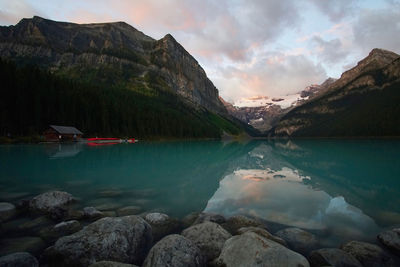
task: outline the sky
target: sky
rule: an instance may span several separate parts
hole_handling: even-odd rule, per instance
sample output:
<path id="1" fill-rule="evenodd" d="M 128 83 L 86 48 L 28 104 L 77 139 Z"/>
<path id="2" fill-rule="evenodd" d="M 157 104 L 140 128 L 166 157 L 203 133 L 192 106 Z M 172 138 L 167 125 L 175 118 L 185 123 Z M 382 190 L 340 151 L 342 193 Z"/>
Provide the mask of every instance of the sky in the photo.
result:
<path id="1" fill-rule="evenodd" d="M 235 102 L 243 98 L 258 96 L 276 97 L 298 92 L 311 84 L 319 84 L 329 77 L 339 78 L 342 72 L 354 66 L 374 48 L 383 48 L 400 54 L 400 0 L 234 0 L 95 0 L 12 0 L 0 0 L 0 25 L 13 25 L 23 18 L 28 18 L 36 15 L 53 20 L 86 23 L 124 21 L 153 38 L 159 39 L 169 33 L 192 54 L 204 69 L 211 80 L 219 90 L 221 96 L 228 101 Z"/>

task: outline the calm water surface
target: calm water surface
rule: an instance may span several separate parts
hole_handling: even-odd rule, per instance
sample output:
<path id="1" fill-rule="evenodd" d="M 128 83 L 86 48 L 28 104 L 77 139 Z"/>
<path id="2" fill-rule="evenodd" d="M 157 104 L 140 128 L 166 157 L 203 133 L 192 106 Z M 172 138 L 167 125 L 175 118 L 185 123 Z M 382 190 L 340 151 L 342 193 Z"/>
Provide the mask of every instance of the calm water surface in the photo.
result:
<path id="1" fill-rule="evenodd" d="M 110 209 L 133 205 L 142 207 L 144 211 L 160 211 L 176 217 L 182 217 L 194 211 L 216 212 L 228 216 L 239 213 L 257 216 L 269 222 L 273 231 L 288 226 L 301 227 L 317 234 L 326 246 L 336 246 L 345 241 L 354 239 L 373 241 L 377 232 L 387 228 L 400 225 L 400 141 L 380 140 L 303 140 L 299 141 L 254 141 L 246 143 L 225 143 L 216 141 L 139 143 L 92 147 L 82 144 L 44 145 L 0 145 L 0 201 L 17 201 L 49 190 L 58 189 L 67 191 L 80 199 L 79 206 L 106 206 Z"/>

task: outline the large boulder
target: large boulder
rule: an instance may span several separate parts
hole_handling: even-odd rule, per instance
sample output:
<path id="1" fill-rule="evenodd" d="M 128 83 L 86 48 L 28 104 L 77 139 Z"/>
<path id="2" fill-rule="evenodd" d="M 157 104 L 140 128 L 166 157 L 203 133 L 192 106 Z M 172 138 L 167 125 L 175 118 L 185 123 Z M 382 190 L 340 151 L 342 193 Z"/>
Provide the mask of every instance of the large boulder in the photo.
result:
<path id="1" fill-rule="evenodd" d="M 0 222 L 3 222 L 8 220 L 15 216 L 16 212 L 16 208 L 13 204 L 6 202 L 0 202 Z"/>
<path id="2" fill-rule="evenodd" d="M 234 235 L 238 234 L 238 230 L 243 227 L 250 227 L 250 226 L 263 228 L 266 229 L 266 227 L 263 223 L 256 219 L 254 219 L 241 215 L 236 215 L 227 219 L 225 223 L 221 224 L 225 229 L 233 235 Z"/>
<path id="3" fill-rule="evenodd" d="M 342 246 L 341 249 L 350 254 L 358 260 L 362 265 L 366 267 L 385 266 L 395 266 L 394 262 L 390 255 L 382 249 L 376 245 L 364 242 L 356 241 L 350 241 Z"/>
<path id="4" fill-rule="evenodd" d="M 144 216 L 145 221 L 149 223 L 152 228 L 153 239 L 153 243 L 158 241 L 167 235 L 180 232 L 181 228 L 179 221 L 173 218 L 172 218 L 165 214 L 161 213 L 149 213 Z"/>
<path id="5" fill-rule="evenodd" d="M 377 237 L 380 242 L 392 251 L 396 253 L 396 254 L 400 256 L 400 228 L 397 228 L 390 230 L 380 233 Z"/>
<path id="6" fill-rule="evenodd" d="M 207 261 L 210 261 L 218 257 L 226 240 L 230 238 L 232 235 L 219 225 L 209 221 L 194 225 L 186 229 L 182 233 L 182 235 L 187 238 L 194 242 L 201 251 L 204 256 L 205 256 Z"/>
<path id="7" fill-rule="evenodd" d="M 180 235 L 173 234 L 165 237 L 157 243 L 152 247 L 144 262 L 143 267 L 161 267 L 168 266 L 173 267 L 196 267 L 205 266 L 204 258 L 201 253 L 199 248 L 190 240 Z"/>
<path id="8" fill-rule="evenodd" d="M 308 255 L 310 252 L 318 247 L 318 241 L 314 235 L 308 232 L 298 228 L 286 228 L 275 233 L 275 235 L 285 240 L 288 245 L 289 248 L 303 255 Z"/>
<path id="9" fill-rule="evenodd" d="M 36 267 L 40 266 L 36 258 L 29 253 L 25 252 L 18 252 L 11 254 L 1 257 L 0 258 L 0 266 L 3 267 Z"/>
<path id="10" fill-rule="evenodd" d="M 69 236 L 58 239 L 54 246 L 47 249 L 46 254 L 50 264 L 69 266 L 87 266 L 98 261 L 107 260 L 140 265 L 148 251 L 152 243 L 151 226 L 139 216 L 127 216 L 125 217 L 117 217 L 113 218 L 109 217 L 103 218 L 87 226 L 80 231 Z"/>
<path id="11" fill-rule="evenodd" d="M 218 224 L 222 224 L 226 222 L 226 220 L 224 216 L 218 214 L 212 213 L 200 213 L 199 215 L 193 223 L 194 224 L 198 224 L 209 221 L 209 222 L 213 222 Z"/>
<path id="12" fill-rule="evenodd" d="M 123 263 L 110 261 L 101 261 L 90 265 L 89 267 L 137 267 L 137 265 Z"/>
<path id="13" fill-rule="evenodd" d="M 45 240 L 48 242 L 52 242 L 56 241 L 60 237 L 72 234 L 82 229 L 82 227 L 78 220 L 72 220 L 71 221 L 67 221 L 61 222 L 51 227 L 45 228 L 40 231 L 40 236 Z"/>
<path id="14" fill-rule="evenodd" d="M 39 195 L 35 197 L 29 201 L 29 207 L 31 211 L 33 211 L 45 213 L 51 213 L 58 210 L 59 209 L 74 201 L 75 200 L 72 196 L 72 195 L 66 192 L 58 191 L 51 191 Z"/>
<path id="15" fill-rule="evenodd" d="M 307 259 L 303 256 L 273 241 L 263 237 L 253 232 L 247 232 L 241 235 L 234 236 L 227 240 L 224 245 L 221 253 L 215 262 L 216 266 L 234 267 L 239 266 L 270 266 L 305 267 L 309 266 Z"/>
<path id="16" fill-rule="evenodd" d="M 310 264 L 314 267 L 326 266 L 345 267 L 362 267 L 361 263 L 355 258 L 351 255 L 340 249 L 334 248 L 325 248 L 321 249 L 312 251 L 309 257 Z"/>
<path id="17" fill-rule="evenodd" d="M 275 236 L 270 233 L 265 229 L 257 227 L 253 227 L 252 226 L 248 227 L 243 227 L 238 230 L 238 234 L 243 234 L 247 232 L 253 232 L 259 235 L 276 242 L 286 247 L 288 247 L 286 241 L 279 237 Z"/>

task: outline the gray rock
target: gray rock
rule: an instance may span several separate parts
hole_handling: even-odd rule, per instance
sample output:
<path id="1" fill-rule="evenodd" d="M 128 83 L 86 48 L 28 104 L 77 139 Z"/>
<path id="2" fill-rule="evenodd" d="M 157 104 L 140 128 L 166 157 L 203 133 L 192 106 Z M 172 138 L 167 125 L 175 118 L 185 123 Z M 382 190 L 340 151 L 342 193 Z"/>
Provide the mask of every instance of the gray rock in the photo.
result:
<path id="1" fill-rule="evenodd" d="M 226 240 L 230 238 L 232 235 L 219 225 L 213 222 L 206 221 L 200 224 L 194 225 L 186 229 L 182 232 L 182 236 L 183 236 L 194 242 L 196 246 L 200 249 L 202 253 L 205 257 L 208 262 L 218 257 Z"/>
<path id="2" fill-rule="evenodd" d="M 40 266 L 36 258 L 29 253 L 25 252 L 18 252 L 11 254 L 1 257 L 0 258 L 0 266 L 3 267 L 36 267 Z"/>
<path id="3" fill-rule="evenodd" d="M 150 213 L 146 215 L 145 214 L 144 219 L 152 226 L 153 241 L 156 242 L 168 235 L 180 232 L 181 228 L 180 222 L 177 220 L 168 216 L 168 215 L 161 213 Z"/>
<path id="4" fill-rule="evenodd" d="M 22 252 L 20 251 L 28 252 L 34 254 L 36 254 L 42 251 L 46 246 L 42 239 L 38 237 L 20 237 L 16 238 L 11 238 L 1 239 L 0 242 L 0 255 L 5 255 L 17 252 Z"/>
<path id="5" fill-rule="evenodd" d="M 152 247 L 144 262 L 143 267 L 162 267 L 166 266 L 175 267 L 194 267 L 205 266 L 204 258 L 201 253 L 199 248 L 190 240 L 180 235 L 173 234 L 165 237 L 157 243 Z"/>
<path id="6" fill-rule="evenodd" d="M 45 240 L 48 242 L 52 242 L 56 241 L 60 237 L 72 234 L 82 229 L 81 225 L 78 221 L 74 220 L 70 220 L 72 221 L 67 221 L 56 224 L 55 226 L 43 229 L 40 232 L 40 236 Z"/>
<path id="7" fill-rule="evenodd" d="M 384 251 L 376 245 L 364 242 L 356 241 L 350 241 L 341 247 L 341 249 L 350 254 L 358 260 L 362 265 L 366 267 L 385 266 L 395 266 L 393 259 Z"/>
<path id="8" fill-rule="evenodd" d="M 241 235 L 234 236 L 227 240 L 224 245 L 221 253 L 215 262 L 216 266 L 236 267 L 237 266 L 277 266 L 298 267 L 302 266 L 305 267 L 309 266 L 307 259 L 303 256 L 271 240 L 265 238 L 253 232 L 247 232 Z"/>
<path id="9" fill-rule="evenodd" d="M 307 254 L 318 247 L 318 241 L 314 235 L 308 232 L 298 228 L 286 228 L 275 233 L 275 235 L 283 239 L 287 242 L 289 248 L 303 255 L 309 255 Z"/>
<path id="10" fill-rule="evenodd" d="M 138 206 L 129 206 L 125 207 L 118 209 L 117 213 L 119 217 L 120 216 L 135 215 L 136 215 L 140 213 L 142 209 Z"/>
<path id="11" fill-rule="evenodd" d="M 151 226 L 140 217 L 136 216 L 112 217 L 103 218 L 87 226 L 80 231 L 71 235 L 60 238 L 54 245 L 46 251 L 46 255 L 49 261 L 55 263 L 63 262 L 64 266 L 87 266 L 98 261 L 106 260 L 115 261 L 126 263 L 141 264 L 152 243 Z"/>
<path id="12" fill-rule="evenodd" d="M 248 227 L 252 226 L 255 227 L 266 228 L 266 226 L 261 222 L 256 219 L 249 218 L 245 216 L 241 215 L 236 215 L 227 219 L 226 223 L 221 224 L 225 229 L 233 235 L 234 235 L 238 234 L 238 230 L 243 227 Z"/>
<path id="13" fill-rule="evenodd" d="M 253 232 L 259 235 L 276 242 L 286 247 L 288 247 L 286 241 L 279 237 L 273 235 L 263 228 L 255 227 L 249 226 L 251 227 L 243 227 L 238 230 L 238 234 L 243 234 L 247 232 Z"/>
<path id="14" fill-rule="evenodd" d="M 29 205 L 30 210 L 35 211 L 37 211 L 47 213 L 52 213 L 54 209 L 60 208 L 74 201 L 74 199 L 71 194 L 67 193 L 68 192 L 56 191 L 51 191 L 39 195 L 30 200 Z"/>
<path id="15" fill-rule="evenodd" d="M 197 212 L 193 212 L 187 215 L 182 219 L 182 224 L 184 229 L 185 228 L 190 227 L 194 223 L 201 213 Z"/>
<path id="16" fill-rule="evenodd" d="M 16 212 L 16 208 L 13 204 L 6 202 L 0 202 L 0 222 L 3 222 L 8 220 L 15 216 Z"/>
<path id="17" fill-rule="evenodd" d="M 200 214 L 196 219 L 193 224 L 199 224 L 208 221 L 213 222 L 219 224 L 225 223 L 226 221 L 225 217 L 221 215 L 212 213 L 200 213 Z"/>
<path id="18" fill-rule="evenodd" d="M 362 267 L 361 263 L 355 258 L 351 255 L 340 249 L 334 248 L 326 248 L 312 251 L 309 257 L 309 261 L 312 267 L 317 267 L 324 266 L 347 267 Z"/>
<path id="19" fill-rule="evenodd" d="M 33 233 L 38 233 L 41 229 L 49 226 L 54 224 L 54 222 L 52 220 L 45 216 L 41 216 L 36 218 L 20 224 L 18 227 L 19 230 L 26 231 Z"/>
<path id="20" fill-rule="evenodd" d="M 91 219 L 94 219 L 99 218 L 103 216 L 103 213 L 95 208 L 93 207 L 86 207 L 83 209 L 83 213 L 84 217 Z"/>
<path id="21" fill-rule="evenodd" d="M 400 228 L 397 228 L 390 230 L 380 233 L 377 237 L 380 242 L 395 253 L 400 256 Z"/>
<path id="22" fill-rule="evenodd" d="M 108 261 L 101 261 L 90 265 L 89 267 L 137 267 L 137 265 L 127 264 L 118 262 Z"/>

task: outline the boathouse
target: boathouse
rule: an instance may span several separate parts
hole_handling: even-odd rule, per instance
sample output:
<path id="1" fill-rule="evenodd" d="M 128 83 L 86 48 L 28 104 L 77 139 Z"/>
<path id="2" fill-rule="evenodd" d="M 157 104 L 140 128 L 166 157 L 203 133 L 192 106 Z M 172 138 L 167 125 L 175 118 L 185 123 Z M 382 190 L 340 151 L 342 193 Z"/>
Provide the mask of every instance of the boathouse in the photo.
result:
<path id="1" fill-rule="evenodd" d="M 44 138 L 45 136 L 46 141 L 70 141 L 77 140 L 81 138 L 82 138 L 83 133 L 76 128 L 74 127 L 68 126 L 64 126 L 50 125 L 48 129 L 47 130 L 43 132 Z"/>

